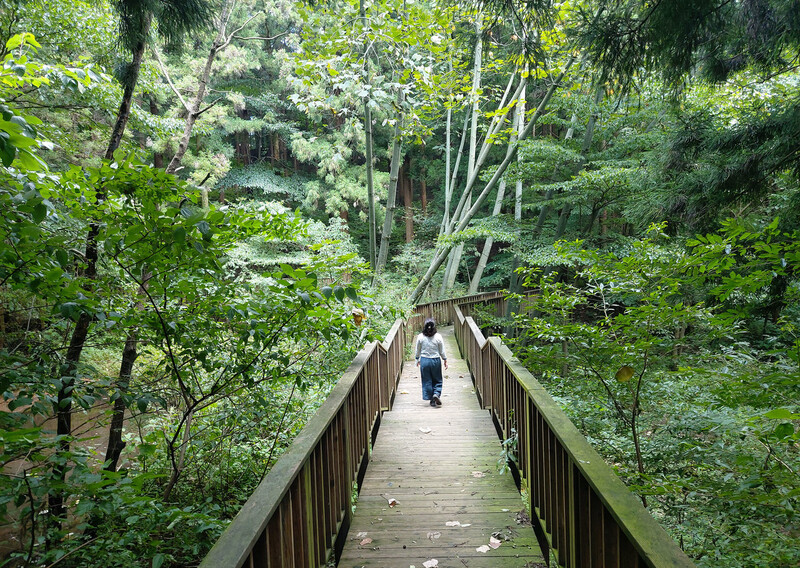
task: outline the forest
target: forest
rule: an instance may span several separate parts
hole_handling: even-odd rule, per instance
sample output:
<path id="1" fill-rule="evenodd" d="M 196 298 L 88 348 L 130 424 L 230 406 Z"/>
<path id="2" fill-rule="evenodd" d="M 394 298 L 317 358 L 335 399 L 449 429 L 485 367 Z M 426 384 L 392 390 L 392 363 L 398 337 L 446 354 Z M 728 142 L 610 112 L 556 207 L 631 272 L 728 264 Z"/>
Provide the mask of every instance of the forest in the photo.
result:
<path id="1" fill-rule="evenodd" d="M 699 567 L 787 567 L 800 565 L 800 77 L 800 2 L 793 0 L 492 0 L 481 2 L 418 0 L 86 0 L 0 0 L 0 566 L 196 566 L 365 343 L 378 338 L 418 303 L 494 289 L 509 295 L 508 314 L 479 314 L 482 326 L 503 338 L 660 523 Z"/>

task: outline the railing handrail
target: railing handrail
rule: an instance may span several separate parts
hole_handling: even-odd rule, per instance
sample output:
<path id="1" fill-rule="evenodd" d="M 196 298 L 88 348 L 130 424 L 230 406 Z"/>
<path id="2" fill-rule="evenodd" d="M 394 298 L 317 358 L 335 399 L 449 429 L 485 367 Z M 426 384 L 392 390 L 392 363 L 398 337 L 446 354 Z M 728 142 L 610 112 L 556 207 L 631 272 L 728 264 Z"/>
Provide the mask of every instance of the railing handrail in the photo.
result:
<path id="1" fill-rule="evenodd" d="M 274 465 L 200 564 L 201 568 L 238 568 L 250 561 L 250 566 L 323 566 L 330 552 L 339 553 L 349 524 L 353 481 L 359 484 L 369 458 L 369 446 L 379 423 L 381 412 L 390 406 L 404 358 L 405 321 L 397 319 L 383 342 L 370 342 L 358 353 L 321 406 Z M 335 456 L 338 464 L 321 463 L 327 457 Z"/>
<path id="2" fill-rule="evenodd" d="M 586 562 L 587 550 L 581 560 L 577 538 L 587 538 L 576 533 L 583 520 L 575 517 L 582 511 L 578 495 L 583 490 L 575 476 L 574 468 L 590 487 L 605 509 L 639 555 L 639 559 L 652 568 L 681 567 L 688 568 L 694 566 L 690 560 L 589 443 L 540 383 L 518 360 L 500 338 L 491 337 L 486 340 L 472 317 L 465 316 L 456 304 L 453 308 L 453 318 L 456 322 L 456 336 L 460 347 L 472 370 L 475 386 L 483 405 L 488 406 L 502 428 L 508 417 L 498 415 L 503 407 L 516 397 L 506 384 L 499 387 L 493 381 L 502 380 L 507 374 L 498 369 L 484 377 L 487 361 L 483 361 L 484 354 L 493 351 L 536 409 L 537 416 L 544 421 L 566 457 L 569 465 L 555 463 L 554 468 L 563 467 L 559 480 L 564 486 L 557 518 L 531 505 L 540 529 L 546 538 L 543 547 L 561 548 L 570 547 L 570 553 L 558 549 L 559 564 L 571 566 L 598 565 Z M 527 454 L 520 472 L 529 483 L 535 474 L 531 461 L 532 447 L 520 449 Z M 545 432 L 523 432 L 519 439 L 529 445 L 545 438 Z M 530 416 L 517 416 L 515 420 L 530 429 L 536 427 Z M 561 531 L 560 543 L 552 543 L 554 527 Z M 471 350 L 464 342 L 471 339 L 477 348 Z M 469 360 L 470 355 L 474 359 L 479 352 L 482 361 Z M 464 337 L 466 330 L 471 331 L 472 338 Z M 516 411 L 515 401 L 509 405 Z M 526 404 L 519 411 L 527 412 Z M 556 451 L 548 446 L 547 453 Z M 623 542 L 615 546 L 623 549 Z"/>

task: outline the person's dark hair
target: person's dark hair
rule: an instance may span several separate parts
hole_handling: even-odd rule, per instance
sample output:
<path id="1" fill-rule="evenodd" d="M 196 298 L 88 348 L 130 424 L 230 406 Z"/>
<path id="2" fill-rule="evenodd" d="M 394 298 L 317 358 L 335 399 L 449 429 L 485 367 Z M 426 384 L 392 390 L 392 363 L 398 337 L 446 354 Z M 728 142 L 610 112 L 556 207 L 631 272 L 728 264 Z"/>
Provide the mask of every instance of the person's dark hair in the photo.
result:
<path id="1" fill-rule="evenodd" d="M 435 321 L 432 319 L 425 320 L 422 333 L 426 336 L 433 337 L 437 332 Z"/>

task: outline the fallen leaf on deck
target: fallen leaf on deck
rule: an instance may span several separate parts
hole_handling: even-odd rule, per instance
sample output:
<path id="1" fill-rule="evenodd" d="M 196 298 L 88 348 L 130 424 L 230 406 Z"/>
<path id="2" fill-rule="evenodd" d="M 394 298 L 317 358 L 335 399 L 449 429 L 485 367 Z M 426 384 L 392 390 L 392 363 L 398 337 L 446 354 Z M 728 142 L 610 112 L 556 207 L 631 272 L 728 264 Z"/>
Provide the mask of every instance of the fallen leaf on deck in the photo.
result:
<path id="1" fill-rule="evenodd" d="M 501 541 L 494 537 L 490 537 L 489 546 L 494 549 L 496 549 L 501 545 Z"/>
<path id="2" fill-rule="evenodd" d="M 369 532 L 363 531 L 361 532 L 360 532 L 355 536 L 358 538 L 363 538 L 367 537 L 368 533 Z"/>
<path id="3" fill-rule="evenodd" d="M 399 395 L 400 394 L 409 394 L 409 392 L 407 391 L 400 391 Z"/>
<path id="4" fill-rule="evenodd" d="M 364 538 L 359 544 L 361 545 L 359 546 L 364 546 L 369 544 L 373 542 L 371 538 Z"/>
<path id="5" fill-rule="evenodd" d="M 485 477 L 485 473 L 484 473 L 480 471 L 473 471 L 472 474 L 472 476 L 476 478 L 480 478 Z"/>
<path id="6" fill-rule="evenodd" d="M 485 553 L 489 551 L 490 549 L 491 548 L 487 545 L 483 545 L 475 549 L 477 550 L 475 551 Z"/>
<path id="7" fill-rule="evenodd" d="M 438 560 L 436 559 L 432 559 L 423 563 L 424 568 L 434 568 L 438 567 Z"/>
<path id="8" fill-rule="evenodd" d="M 396 499 L 392 498 L 389 498 L 387 499 L 389 507 L 393 507 L 398 504 L 398 501 Z"/>
<path id="9" fill-rule="evenodd" d="M 429 428 L 425 427 L 421 427 L 420 426 L 419 431 L 426 434 L 431 433 L 432 430 Z"/>
<path id="10" fill-rule="evenodd" d="M 446 526 L 452 526 L 450 527 L 457 526 L 461 526 L 461 525 L 459 521 L 448 521 L 444 524 L 446 524 Z"/>
<path id="11" fill-rule="evenodd" d="M 427 534 L 427 538 L 431 540 L 437 539 L 441 537 L 441 533 L 437 531 L 433 532 L 428 532 Z"/>

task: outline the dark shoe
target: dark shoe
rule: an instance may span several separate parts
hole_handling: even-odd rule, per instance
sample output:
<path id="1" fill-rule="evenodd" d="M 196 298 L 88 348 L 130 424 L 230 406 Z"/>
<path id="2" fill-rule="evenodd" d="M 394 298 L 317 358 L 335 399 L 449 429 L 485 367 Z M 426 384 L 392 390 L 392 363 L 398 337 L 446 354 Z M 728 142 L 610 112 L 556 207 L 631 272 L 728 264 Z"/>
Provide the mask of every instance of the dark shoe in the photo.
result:
<path id="1" fill-rule="evenodd" d="M 435 407 L 437 406 L 435 400 L 432 399 L 430 402 L 430 406 Z"/>
<path id="2" fill-rule="evenodd" d="M 441 400 L 440 400 L 439 396 L 435 395 L 434 394 L 431 401 L 431 405 L 439 407 L 442 406 Z"/>

